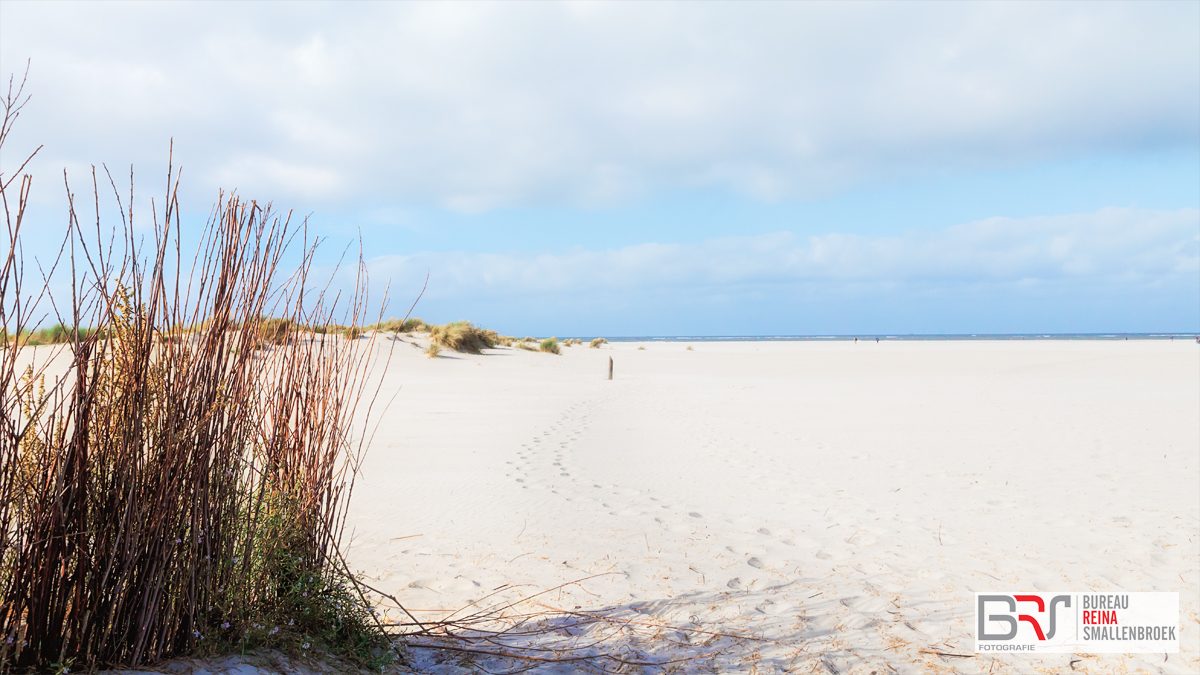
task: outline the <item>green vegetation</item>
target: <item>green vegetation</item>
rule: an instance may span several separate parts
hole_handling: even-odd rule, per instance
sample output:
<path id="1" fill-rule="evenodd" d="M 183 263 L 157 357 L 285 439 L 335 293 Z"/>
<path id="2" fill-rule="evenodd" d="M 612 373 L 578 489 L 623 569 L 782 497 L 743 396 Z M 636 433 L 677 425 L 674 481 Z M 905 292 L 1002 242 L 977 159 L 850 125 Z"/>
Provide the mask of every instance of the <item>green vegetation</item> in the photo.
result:
<path id="1" fill-rule="evenodd" d="M 432 326 L 429 333 L 430 341 L 455 351 L 479 354 L 482 349 L 494 346 L 495 338 L 498 337 L 494 331 L 480 330 L 467 321 L 459 321 L 441 326 Z"/>
<path id="2" fill-rule="evenodd" d="M 376 330 L 384 332 L 403 333 L 412 338 L 415 332 L 428 333 L 431 340 L 440 346 L 455 351 L 479 354 L 482 349 L 500 346 L 509 347 L 515 342 L 514 338 L 499 334 L 495 331 L 479 328 L 466 321 L 453 322 L 443 325 L 429 324 L 418 318 L 410 318 L 406 320 L 393 319 L 366 326 L 364 330 Z"/>
<path id="3" fill-rule="evenodd" d="M 281 345 L 289 343 L 299 327 L 294 325 L 290 319 L 282 318 L 268 318 L 260 320 L 257 333 L 262 344 Z"/>
<path id="4" fill-rule="evenodd" d="M 48 328 L 32 331 L 22 330 L 16 335 L 11 335 L 4 329 L 0 329 L 0 347 L 5 347 L 16 342 L 21 346 L 33 346 L 72 343 L 78 340 L 86 340 L 94 334 L 97 330 L 88 328 L 76 329 L 70 329 L 58 323 Z"/>
<path id="5" fill-rule="evenodd" d="M 603 338 L 594 338 L 590 344 L 590 348 L 599 348 L 602 344 L 606 344 L 607 340 Z"/>
<path id="6" fill-rule="evenodd" d="M 540 343 L 540 351 L 556 354 L 560 354 L 559 344 L 557 338 L 551 337 L 544 340 Z"/>
<path id="7" fill-rule="evenodd" d="M 410 334 L 414 332 L 429 332 L 432 326 L 417 318 L 411 317 L 404 320 L 399 320 L 394 318 L 364 327 L 367 330 L 376 330 L 384 332 L 403 333 Z"/>
<path id="8" fill-rule="evenodd" d="M 437 358 L 441 351 L 441 347 L 436 343 L 431 342 L 426 349 L 424 353 L 430 358 Z"/>

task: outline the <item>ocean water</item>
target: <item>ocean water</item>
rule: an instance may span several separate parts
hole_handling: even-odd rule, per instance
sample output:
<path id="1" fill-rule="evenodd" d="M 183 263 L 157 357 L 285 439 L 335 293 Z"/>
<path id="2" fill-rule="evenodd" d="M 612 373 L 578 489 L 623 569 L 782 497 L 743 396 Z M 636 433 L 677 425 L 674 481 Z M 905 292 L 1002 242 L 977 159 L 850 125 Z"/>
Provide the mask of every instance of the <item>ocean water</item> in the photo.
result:
<path id="1" fill-rule="evenodd" d="M 713 342 L 736 341 L 851 341 L 857 338 L 861 340 L 920 341 L 1021 340 L 1167 340 L 1173 339 L 1196 340 L 1197 334 L 1192 333 L 1047 333 L 981 334 L 900 334 L 794 335 L 746 336 L 639 336 L 605 337 L 610 342 Z M 592 338 L 579 335 L 580 339 L 589 340 Z"/>

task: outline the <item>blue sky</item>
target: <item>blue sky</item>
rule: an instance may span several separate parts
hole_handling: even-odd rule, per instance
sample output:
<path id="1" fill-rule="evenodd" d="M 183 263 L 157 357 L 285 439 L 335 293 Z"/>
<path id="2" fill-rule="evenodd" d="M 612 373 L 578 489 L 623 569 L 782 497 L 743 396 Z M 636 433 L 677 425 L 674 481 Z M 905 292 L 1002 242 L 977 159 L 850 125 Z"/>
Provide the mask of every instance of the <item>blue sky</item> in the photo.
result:
<path id="1" fill-rule="evenodd" d="M 431 288 L 416 313 L 429 321 L 467 318 L 505 333 L 590 335 L 1200 331 L 1200 3 L 245 3 L 221 6 L 183 3 L 37 3 L 0 0 L 0 73 L 21 73 L 29 58 L 31 101 L 0 162 L 8 172 L 20 150 L 45 145 L 31 169 L 37 177 L 29 247 L 41 251 L 63 221 L 62 169 L 82 183 L 90 164 L 137 168 L 140 207 L 160 191 L 169 138 L 184 169 L 183 205 L 196 228 L 220 188 L 309 214 L 312 231 L 328 238 L 330 257 L 361 231 L 374 286 L 391 281 L 395 304 L 406 306 L 428 270 Z"/>

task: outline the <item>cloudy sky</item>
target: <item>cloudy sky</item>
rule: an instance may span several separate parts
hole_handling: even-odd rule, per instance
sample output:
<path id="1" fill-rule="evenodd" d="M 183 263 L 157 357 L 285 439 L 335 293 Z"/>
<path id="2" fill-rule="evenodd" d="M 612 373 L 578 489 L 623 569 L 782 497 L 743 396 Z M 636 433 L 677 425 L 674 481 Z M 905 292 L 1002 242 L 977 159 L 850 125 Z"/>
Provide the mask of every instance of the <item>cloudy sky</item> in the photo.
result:
<path id="1" fill-rule="evenodd" d="M 63 227 L 62 169 L 82 183 L 92 164 L 136 169 L 139 195 L 160 194 L 170 138 L 184 170 L 183 206 L 193 227 L 199 226 L 220 188 L 298 211 L 337 253 L 361 232 L 373 280 L 406 306 L 428 271 L 431 285 L 416 314 L 432 322 L 466 318 L 510 334 L 717 335 L 858 333 L 1200 331 L 1200 2 L 1076 3 L 651 3 L 47 3 L 0 0 L 0 73 L 21 75 L 28 59 L 30 101 L 0 163 L 10 173 L 20 152 L 44 145 L 35 163 L 34 228 L 47 234 Z"/>

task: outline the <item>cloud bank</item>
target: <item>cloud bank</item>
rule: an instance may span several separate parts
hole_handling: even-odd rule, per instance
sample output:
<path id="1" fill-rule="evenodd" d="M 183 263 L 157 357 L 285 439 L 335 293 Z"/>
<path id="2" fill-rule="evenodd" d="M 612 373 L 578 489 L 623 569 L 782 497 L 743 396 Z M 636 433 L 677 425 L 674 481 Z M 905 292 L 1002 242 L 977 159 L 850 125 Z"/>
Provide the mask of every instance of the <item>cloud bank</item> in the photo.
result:
<path id="1" fill-rule="evenodd" d="M 1200 137 L 1200 42 L 1196 3 L 237 3 L 214 10 L 209 3 L 2 3 L 0 66 L 8 74 L 32 58 L 33 102 L 20 140 L 46 144 L 46 166 L 160 165 L 172 135 L 196 185 L 229 187 L 311 209 L 365 200 L 374 204 L 419 203 L 466 211 L 536 204 L 604 205 L 670 190 L 722 189 L 764 200 L 820 198 L 844 189 L 967 171 L 1009 168 L 1079 156 L 1199 147 Z"/>
<path id="2" fill-rule="evenodd" d="M 917 332 L 1019 331 L 985 323 L 989 302 L 998 309 L 1039 297 L 1029 321 L 1051 317 L 1079 319 L 1096 330 L 1132 330 L 1137 327 L 1111 325 L 1141 315 L 1137 307 L 1160 313 L 1157 330 L 1188 330 L 1200 322 L 1200 210 L 1161 211 L 1106 209 L 1094 213 L 1020 219 L 993 218 L 934 231 L 875 237 L 836 234 L 800 238 L 792 233 L 714 239 L 690 245 L 652 243 L 605 251 L 574 250 L 556 253 L 427 253 L 409 256 L 380 256 L 367 261 L 376 288 L 389 278 L 398 303 L 430 273 L 430 288 L 418 314 L 447 320 L 467 316 L 520 332 L 522 321 L 550 331 L 569 325 L 586 326 L 588 330 L 613 330 L 613 323 L 633 329 L 648 319 L 665 334 L 721 332 L 733 309 L 754 332 L 794 334 L 887 329 L 879 320 L 908 306 L 922 320 L 941 314 L 939 328 L 911 328 Z M 1059 330 L 1084 330 L 1077 321 Z M 705 316 L 704 307 L 720 310 L 720 315 Z M 1178 311 L 1161 316 L 1164 305 Z M 1031 324 L 1026 330 L 1051 330 Z"/>

